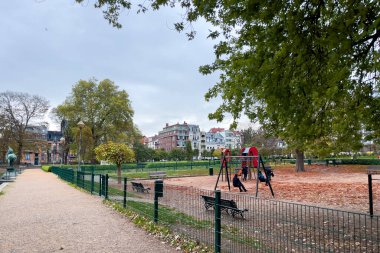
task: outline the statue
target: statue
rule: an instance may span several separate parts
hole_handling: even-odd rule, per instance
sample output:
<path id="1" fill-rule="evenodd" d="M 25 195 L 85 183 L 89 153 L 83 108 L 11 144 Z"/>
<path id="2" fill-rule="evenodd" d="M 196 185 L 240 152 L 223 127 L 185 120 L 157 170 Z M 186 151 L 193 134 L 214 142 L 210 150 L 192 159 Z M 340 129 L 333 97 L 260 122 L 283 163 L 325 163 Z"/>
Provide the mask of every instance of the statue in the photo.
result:
<path id="1" fill-rule="evenodd" d="M 14 153 L 13 149 L 9 147 L 7 152 L 6 159 L 7 157 L 9 167 L 13 167 L 14 162 L 17 158 L 17 157 Z"/>

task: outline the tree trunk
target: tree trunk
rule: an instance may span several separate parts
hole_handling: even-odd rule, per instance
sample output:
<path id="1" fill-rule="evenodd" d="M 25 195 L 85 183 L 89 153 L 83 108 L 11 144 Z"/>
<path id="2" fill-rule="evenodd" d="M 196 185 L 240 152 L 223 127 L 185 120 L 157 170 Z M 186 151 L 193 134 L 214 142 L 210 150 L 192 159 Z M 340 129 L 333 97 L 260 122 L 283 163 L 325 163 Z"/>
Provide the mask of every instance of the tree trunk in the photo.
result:
<path id="1" fill-rule="evenodd" d="M 298 149 L 296 149 L 296 172 L 303 172 L 305 171 L 304 164 L 304 155 L 303 151 L 301 151 Z"/>
<path id="2" fill-rule="evenodd" d="M 65 146 L 64 155 L 64 164 L 68 164 L 68 156 L 70 149 L 68 145 L 66 148 Z"/>
<path id="3" fill-rule="evenodd" d="M 117 165 L 117 170 L 118 184 L 121 184 L 121 180 L 122 182 L 121 177 L 121 164 L 119 165 Z"/>
<path id="4" fill-rule="evenodd" d="M 24 143 L 20 142 L 19 141 L 17 149 L 17 153 L 16 156 L 17 154 L 16 163 L 18 165 L 20 165 L 22 156 L 23 144 Z"/>

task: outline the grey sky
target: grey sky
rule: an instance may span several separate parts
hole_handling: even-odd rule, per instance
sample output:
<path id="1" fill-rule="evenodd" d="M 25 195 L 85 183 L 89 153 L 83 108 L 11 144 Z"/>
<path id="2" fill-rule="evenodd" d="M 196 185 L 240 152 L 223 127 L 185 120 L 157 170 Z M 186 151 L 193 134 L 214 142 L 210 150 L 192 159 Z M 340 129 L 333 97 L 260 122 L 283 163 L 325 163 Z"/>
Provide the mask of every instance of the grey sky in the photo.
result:
<path id="1" fill-rule="evenodd" d="M 203 76 L 198 73 L 198 66 L 213 62 L 213 41 L 206 39 L 208 28 L 207 24 L 199 22 L 193 26 L 198 33 L 195 40 L 189 42 L 185 35 L 173 30 L 173 23 L 181 18 L 182 11 L 168 8 L 155 12 L 151 11 L 145 14 L 136 14 L 136 9 L 122 12 L 121 21 L 124 27 L 119 30 L 111 26 L 103 18 L 101 11 L 93 8 L 93 0 L 84 5 L 78 5 L 72 0 L 25 0 L 9 1 L 0 1 L 0 91 L 11 90 L 39 94 L 48 99 L 53 107 L 62 103 L 69 94 L 73 85 L 80 79 L 87 80 L 93 77 L 99 80 L 109 78 L 129 93 L 135 113 L 134 120 L 144 135 L 150 136 L 158 133 L 166 123 L 186 122 L 200 125 L 202 130 L 208 130 L 212 127 L 229 127 L 229 120 L 219 124 L 208 120 L 207 115 L 216 109 L 218 101 L 204 102 L 204 94 L 217 80 L 217 76 Z M 57 129 L 51 123 L 49 129 Z"/>

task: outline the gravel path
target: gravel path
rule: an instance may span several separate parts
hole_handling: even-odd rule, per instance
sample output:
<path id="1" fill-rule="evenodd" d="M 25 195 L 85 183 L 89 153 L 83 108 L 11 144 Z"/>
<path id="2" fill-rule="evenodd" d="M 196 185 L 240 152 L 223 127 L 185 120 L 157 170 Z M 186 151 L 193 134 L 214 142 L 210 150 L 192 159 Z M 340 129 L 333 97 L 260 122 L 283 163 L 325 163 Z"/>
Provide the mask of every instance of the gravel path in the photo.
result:
<path id="1" fill-rule="evenodd" d="M 176 250 L 134 226 L 129 220 L 101 203 L 101 199 L 75 189 L 60 180 L 53 173 L 46 173 L 38 169 L 28 169 L 18 176 L 16 181 L 10 184 L 3 190 L 5 194 L 0 197 L 0 253 L 39 252 L 148 252 L 176 252 Z"/>

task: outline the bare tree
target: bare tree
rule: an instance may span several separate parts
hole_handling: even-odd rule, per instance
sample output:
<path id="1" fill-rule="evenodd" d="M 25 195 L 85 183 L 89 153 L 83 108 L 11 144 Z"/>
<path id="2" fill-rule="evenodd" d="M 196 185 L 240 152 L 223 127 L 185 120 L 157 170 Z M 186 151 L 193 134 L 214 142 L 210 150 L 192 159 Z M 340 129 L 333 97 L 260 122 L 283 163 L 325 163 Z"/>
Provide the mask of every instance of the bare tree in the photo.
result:
<path id="1" fill-rule="evenodd" d="M 0 93 L 0 116 L 3 120 L 4 124 L 3 127 L 8 130 L 12 137 L 16 143 L 17 147 L 17 164 L 19 164 L 21 159 L 26 133 L 27 128 L 31 123 L 36 124 L 38 123 L 34 120 L 42 119 L 45 114 L 49 108 L 49 102 L 44 98 L 40 96 L 36 95 L 31 95 L 27 93 L 6 91 L 6 92 Z"/>

